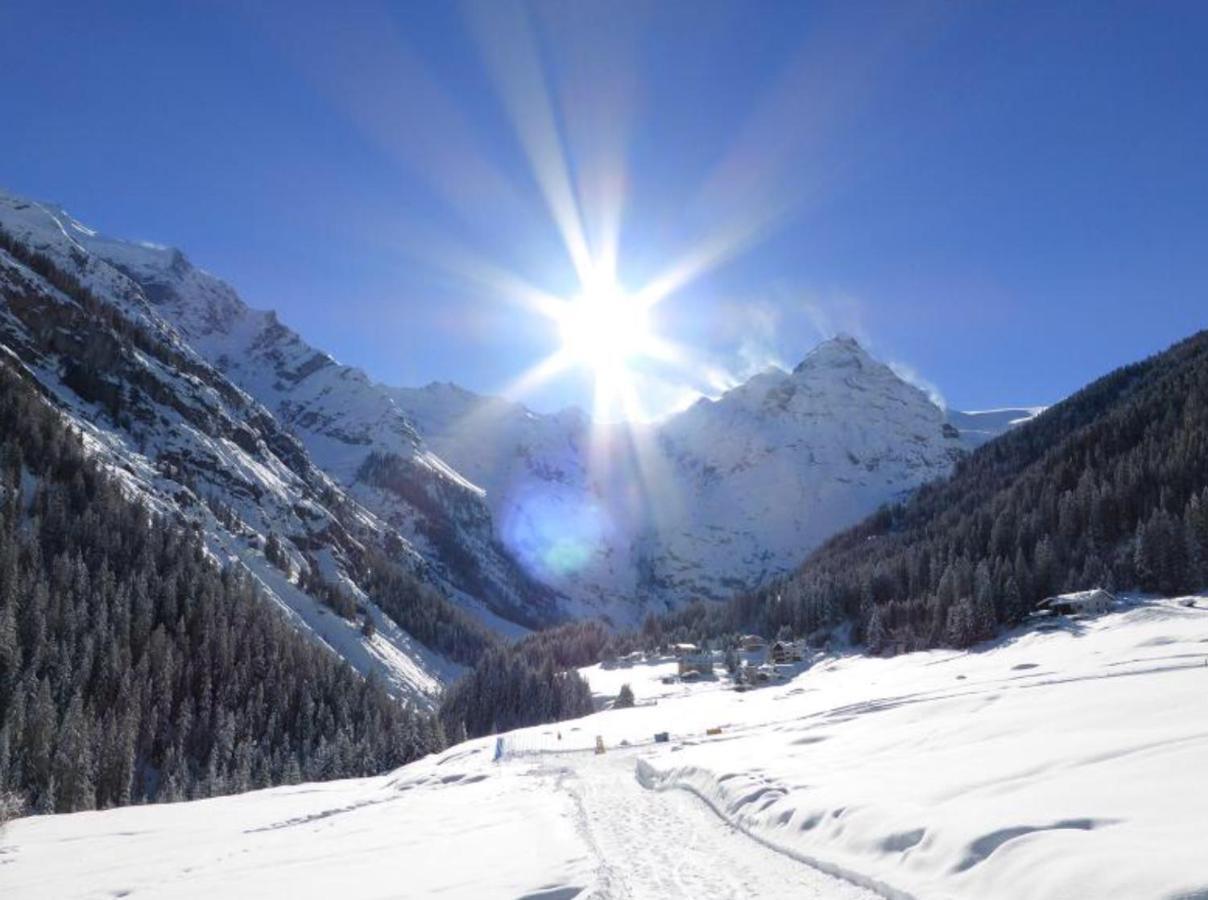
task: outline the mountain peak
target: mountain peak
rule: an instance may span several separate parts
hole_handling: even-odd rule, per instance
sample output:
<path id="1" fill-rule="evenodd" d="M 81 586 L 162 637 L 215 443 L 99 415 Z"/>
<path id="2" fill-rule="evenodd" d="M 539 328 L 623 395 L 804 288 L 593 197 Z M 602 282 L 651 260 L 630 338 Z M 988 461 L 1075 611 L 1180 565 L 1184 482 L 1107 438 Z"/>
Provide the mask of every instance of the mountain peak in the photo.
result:
<path id="1" fill-rule="evenodd" d="M 855 337 L 842 332 L 822 342 L 812 349 L 793 371 L 797 374 L 809 369 L 825 367 L 830 368 L 841 368 L 850 367 L 861 368 L 875 362 Z"/>

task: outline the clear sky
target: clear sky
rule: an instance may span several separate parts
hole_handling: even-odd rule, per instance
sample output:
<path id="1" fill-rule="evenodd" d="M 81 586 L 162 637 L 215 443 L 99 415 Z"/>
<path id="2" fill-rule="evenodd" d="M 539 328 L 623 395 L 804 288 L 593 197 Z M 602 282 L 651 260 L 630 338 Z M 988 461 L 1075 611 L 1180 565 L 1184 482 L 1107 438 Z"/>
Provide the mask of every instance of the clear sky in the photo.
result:
<path id="1" fill-rule="evenodd" d="M 252 306 L 273 308 L 308 340 L 390 384 L 452 380 L 479 391 L 499 391 L 560 345 L 559 327 L 515 299 L 518 284 L 563 298 L 580 291 L 571 252 L 579 233 L 594 260 L 615 243 L 617 280 L 634 292 L 654 281 L 672 289 L 650 312 L 652 327 L 690 352 L 644 393 L 654 412 L 692 388 L 718 387 L 775 359 L 792 366 L 820 337 L 842 329 L 934 385 L 955 408 L 1053 402 L 1098 375 L 1208 325 L 1208 3 L 975 3 L 635 2 L 321 4 L 113 3 L 0 2 L 0 184 L 20 194 L 58 202 L 88 224 L 117 235 L 178 245 L 198 264 L 228 279 Z M 578 367 L 536 386 L 523 398 L 537 409 L 591 403 L 591 373 Z M 656 281 L 692 269 L 695 278 Z"/>

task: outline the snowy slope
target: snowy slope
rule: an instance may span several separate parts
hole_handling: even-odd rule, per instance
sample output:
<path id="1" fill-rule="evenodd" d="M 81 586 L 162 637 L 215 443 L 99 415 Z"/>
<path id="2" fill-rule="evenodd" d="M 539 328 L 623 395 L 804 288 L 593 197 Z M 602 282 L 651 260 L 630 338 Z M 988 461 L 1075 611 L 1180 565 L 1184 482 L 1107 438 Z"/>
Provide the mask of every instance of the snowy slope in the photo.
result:
<path id="1" fill-rule="evenodd" d="M 924 482 L 948 473 L 957 456 L 1027 415 L 958 414 L 966 435 L 922 392 L 869 355 L 853 338 L 841 336 L 817 346 L 793 372 L 771 368 L 714 400 L 705 399 L 657 424 L 632 426 L 595 426 L 577 409 L 544 416 L 505 400 L 478 396 L 448 383 L 392 391 L 395 399 L 434 450 L 486 491 L 502 541 L 536 574 L 590 609 L 599 608 L 621 622 L 634 622 L 646 612 L 697 598 L 723 598 L 791 568 L 829 535 Z"/>
<path id="2" fill-rule="evenodd" d="M 968 652 L 934 651 L 884 659 L 829 655 L 789 683 L 738 694 L 713 681 L 669 691 L 657 679 L 665 665 L 585 671 L 603 694 L 614 694 L 622 679 L 632 684 L 639 706 L 506 735 L 504 760 L 493 763 L 491 739 L 474 740 L 380 778 L 290 787 L 207 801 L 18 820 L 0 838 L 0 892 L 20 897 L 164 896 L 373 896 L 476 898 L 887 897 L 958 898 L 1193 897 L 1208 889 L 1208 856 L 1202 852 L 1208 757 L 1208 597 L 1191 609 L 1171 600 L 1137 601 L 1110 615 L 1042 630 L 1022 630 Z M 670 743 L 653 744 L 652 734 L 670 730 Z M 590 752 L 598 734 L 609 752 Z"/>
<path id="3" fill-rule="evenodd" d="M 1034 406 L 963 412 L 952 410 L 948 412 L 948 421 L 961 432 L 962 439 L 971 450 L 989 440 L 1011 428 L 1018 426 L 1037 416 L 1047 408 L 1042 406 Z"/>
<path id="4" fill-rule="evenodd" d="M 56 209 L 0 194 L 0 227 L 25 250 L 0 251 L 0 344 L 9 362 L 30 372 L 116 474 L 155 510 L 201 529 L 217 562 L 242 561 L 294 622 L 366 674 L 376 671 L 395 692 L 426 704 L 462 669 L 400 629 L 366 597 L 360 583 L 365 549 L 389 545 L 390 525 L 346 495 L 312 460 L 304 446 L 263 405 L 212 367 L 156 309 L 143 286 L 87 248 L 101 239 Z M 343 619 L 297 586 L 304 570 L 316 574 L 354 600 L 379 626 L 373 637 L 362 636 L 358 622 Z M 263 549 L 270 532 L 284 541 L 292 575 L 268 564 Z M 85 295 L 21 253 L 32 248 L 82 284 Z M 398 560 L 422 575 L 425 563 L 418 552 L 396 538 Z M 172 251 L 145 250 L 172 257 Z"/>
<path id="5" fill-rule="evenodd" d="M 497 542 L 482 492 L 429 450 L 384 389 L 372 383 L 362 371 L 340 364 L 280 323 L 274 313 L 250 309 L 227 283 L 192 265 L 179 250 L 109 238 L 81 225 L 62 210 L 49 205 L 26 203 L 0 195 L 0 224 L 69 264 L 87 269 L 99 294 L 108 298 L 126 291 L 132 281 L 151 309 L 191 349 L 266 408 L 303 445 L 314 464 L 369 509 L 400 532 L 451 594 L 495 624 L 500 616 L 534 626 L 557 618 L 556 597 L 527 578 Z M 371 453 L 387 455 L 393 476 L 389 488 L 366 482 L 361 468 Z"/>

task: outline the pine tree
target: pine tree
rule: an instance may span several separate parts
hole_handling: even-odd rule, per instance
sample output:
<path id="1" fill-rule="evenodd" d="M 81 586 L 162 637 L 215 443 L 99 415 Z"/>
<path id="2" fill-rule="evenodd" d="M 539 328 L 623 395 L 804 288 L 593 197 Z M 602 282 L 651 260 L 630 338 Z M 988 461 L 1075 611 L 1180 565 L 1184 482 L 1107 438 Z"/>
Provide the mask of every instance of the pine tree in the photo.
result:
<path id="1" fill-rule="evenodd" d="M 621 687 L 617 697 L 612 708 L 619 709 L 632 708 L 635 704 L 635 699 L 634 694 L 629 684 L 625 683 Z"/>

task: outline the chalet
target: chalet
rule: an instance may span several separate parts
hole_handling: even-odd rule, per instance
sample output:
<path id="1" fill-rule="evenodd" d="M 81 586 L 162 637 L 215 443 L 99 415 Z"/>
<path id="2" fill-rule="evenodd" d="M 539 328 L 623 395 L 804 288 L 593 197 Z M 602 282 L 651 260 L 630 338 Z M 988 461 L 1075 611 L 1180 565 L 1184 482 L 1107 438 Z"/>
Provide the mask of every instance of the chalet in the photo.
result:
<path id="1" fill-rule="evenodd" d="M 1109 612 L 1116 604 L 1116 597 L 1102 587 L 1089 590 L 1057 595 L 1047 598 L 1039 603 L 1037 610 L 1054 615 L 1069 615 L 1092 616 Z"/>
<path id="2" fill-rule="evenodd" d="M 803 655 L 801 648 L 795 642 L 785 641 L 777 641 L 771 645 L 769 656 L 770 660 L 775 664 L 784 664 L 802 661 Z"/>
<path id="3" fill-rule="evenodd" d="M 740 642 L 742 650 L 749 651 L 756 651 L 764 649 L 767 645 L 765 640 L 761 636 L 754 634 L 743 635 Z"/>
<path id="4" fill-rule="evenodd" d="M 677 673 L 682 679 L 713 675 L 713 657 L 709 654 L 698 654 L 680 656 L 677 662 Z"/>
<path id="5" fill-rule="evenodd" d="M 748 677 L 756 684 L 785 680 L 785 675 L 779 671 L 775 666 L 765 663 L 754 668 Z"/>
<path id="6" fill-rule="evenodd" d="M 678 658 L 700 655 L 700 649 L 697 645 L 690 643 L 679 643 L 671 645 L 672 653 Z"/>

